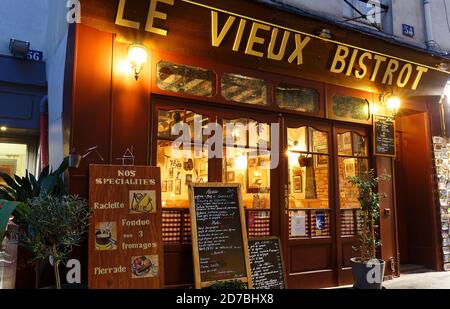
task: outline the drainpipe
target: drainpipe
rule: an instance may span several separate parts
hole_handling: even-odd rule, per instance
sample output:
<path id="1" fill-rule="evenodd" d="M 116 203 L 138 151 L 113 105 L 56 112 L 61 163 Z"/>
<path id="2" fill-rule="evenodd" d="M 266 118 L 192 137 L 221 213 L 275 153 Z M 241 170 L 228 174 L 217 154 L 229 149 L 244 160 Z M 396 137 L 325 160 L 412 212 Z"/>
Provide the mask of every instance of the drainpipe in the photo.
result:
<path id="1" fill-rule="evenodd" d="M 40 157 L 41 170 L 48 166 L 49 165 L 48 144 L 48 97 L 47 95 L 42 98 L 42 99 L 40 103 L 40 143 L 41 159 Z"/>
<path id="2" fill-rule="evenodd" d="M 426 35 L 426 39 L 425 43 L 428 49 L 432 49 L 433 46 L 435 42 L 434 40 L 433 33 L 432 21 L 431 4 L 431 0 L 425 0 L 423 1 L 424 5 L 425 25 Z"/>

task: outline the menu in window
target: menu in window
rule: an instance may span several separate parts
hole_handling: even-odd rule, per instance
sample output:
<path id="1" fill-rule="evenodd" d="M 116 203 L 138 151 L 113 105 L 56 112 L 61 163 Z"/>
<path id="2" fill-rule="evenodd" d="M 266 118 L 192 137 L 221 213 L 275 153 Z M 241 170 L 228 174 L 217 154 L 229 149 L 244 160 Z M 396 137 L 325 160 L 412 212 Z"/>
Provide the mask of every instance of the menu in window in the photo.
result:
<path id="1" fill-rule="evenodd" d="M 88 266 L 89 288 L 141 289 L 158 288 L 163 287 L 163 257 L 160 173 L 159 168 L 144 166 L 125 166 L 91 165 L 89 181 L 89 202 L 92 213 L 92 218 L 89 233 L 89 253 Z"/>

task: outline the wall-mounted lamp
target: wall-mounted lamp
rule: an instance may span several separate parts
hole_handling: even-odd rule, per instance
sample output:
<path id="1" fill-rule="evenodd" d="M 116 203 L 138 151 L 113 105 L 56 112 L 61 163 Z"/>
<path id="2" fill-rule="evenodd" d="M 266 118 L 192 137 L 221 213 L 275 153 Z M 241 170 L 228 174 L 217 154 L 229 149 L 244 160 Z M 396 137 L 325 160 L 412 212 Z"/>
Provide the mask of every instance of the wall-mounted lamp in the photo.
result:
<path id="1" fill-rule="evenodd" d="M 19 40 L 12 38 L 11 37 L 9 47 L 11 54 L 12 54 L 16 57 L 25 57 L 28 53 L 30 49 L 30 42 L 26 41 Z"/>
<path id="2" fill-rule="evenodd" d="M 386 104 L 387 108 L 393 113 L 394 117 L 395 117 L 398 112 L 399 111 L 401 106 L 401 102 L 400 98 L 395 96 L 392 96 L 387 99 Z"/>
<path id="3" fill-rule="evenodd" d="M 133 44 L 129 46 L 128 51 L 128 59 L 132 69 L 135 75 L 135 79 L 138 80 L 139 78 L 140 73 L 141 73 L 148 56 L 146 47 L 144 45 L 138 44 Z"/>

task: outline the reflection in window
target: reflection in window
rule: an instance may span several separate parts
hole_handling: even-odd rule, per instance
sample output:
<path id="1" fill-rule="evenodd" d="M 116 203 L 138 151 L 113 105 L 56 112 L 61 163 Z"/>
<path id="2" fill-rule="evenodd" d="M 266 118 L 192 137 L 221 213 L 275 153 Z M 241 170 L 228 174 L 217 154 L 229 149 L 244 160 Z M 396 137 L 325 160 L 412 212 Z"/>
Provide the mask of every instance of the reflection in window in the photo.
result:
<path id="1" fill-rule="evenodd" d="M 209 119 L 203 116 L 187 110 L 176 110 L 166 111 L 160 110 L 158 113 L 158 131 L 157 164 L 161 169 L 162 203 L 163 207 L 174 208 L 188 208 L 188 185 L 192 183 L 203 183 L 208 182 L 208 154 L 204 147 L 203 139 L 196 136 L 196 132 L 195 128 L 201 128 L 206 125 Z M 182 145 L 174 145 L 174 141 L 180 135 L 172 135 L 171 129 L 174 124 L 178 124 L 185 128 L 186 132 L 181 132 L 184 142 L 187 143 L 184 147 L 188 149 L 181 148 Z"/>
<path id="2" fill-rule="evenodd" d="M 256 122 L 255 120 L 245 119 L 227 120 L 224 121 L 225 132 L 224 143 L 225 155 L 223 161 L 223 181 L 226 183 L 238 183 L 242 185 L 244 207 L 256 209 L 270 209 L 270 162 L 271 158 L 270 153 L 270 128 L 268 124 Z"/>
<path id="3" fill-rule="evenodd" d="M 165 61 L 160 61 L 157 66 L 157 85 L 162 90 L 178 93 L 182 93 L 204 97 L 211 97 L 215 95 L 216 76 L 212 71 L 196 67 L 175 64 Z"/>
<path id="4" fill-rule="evenodd" d="M 222 87 L 221 94 L 226 100 L 243 103 L 261 105 L 268 105 L 267 96 L 267 85 L 266 81 L 259 79 L 244 76 L 235 74 L 226 73 L 222 75 L 221 89 Z"/>
<path id="5" fill-rule="evenodd" d="M 312 89 L 302 88 L 285 84 L 280 84 L 276 89 L 276 100 L 279 107 L 291 110 L 308 113 L 318 113 L 320 105 L 319 94 L 316 90 Z"/>
<path id="6" fill-rule="evenodd" d="M 342 118 L 357 120 L 363 120 L 365 121 L 369 119 L 370 115 L 370 111 L 369 102 L 363 98 L 359 98 L 346 96 L 337 96 L 337 95 L 333 97 L 333 111 L 336 116 Z"/>

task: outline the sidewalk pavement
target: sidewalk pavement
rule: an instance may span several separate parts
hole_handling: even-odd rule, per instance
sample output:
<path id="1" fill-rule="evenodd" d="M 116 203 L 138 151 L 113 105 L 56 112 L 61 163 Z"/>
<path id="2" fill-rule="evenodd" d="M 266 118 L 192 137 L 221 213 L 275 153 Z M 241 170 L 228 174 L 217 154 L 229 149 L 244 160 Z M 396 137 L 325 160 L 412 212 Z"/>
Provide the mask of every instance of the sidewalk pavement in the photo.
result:
<path id="1" fill-rule="evenodd" d="M 450 289 L 450 272 L 435 272 L 431 270 L 422 269 L 404 273 L 398 278 L 384 282 L 383 285 L 386 289 Z"/>

